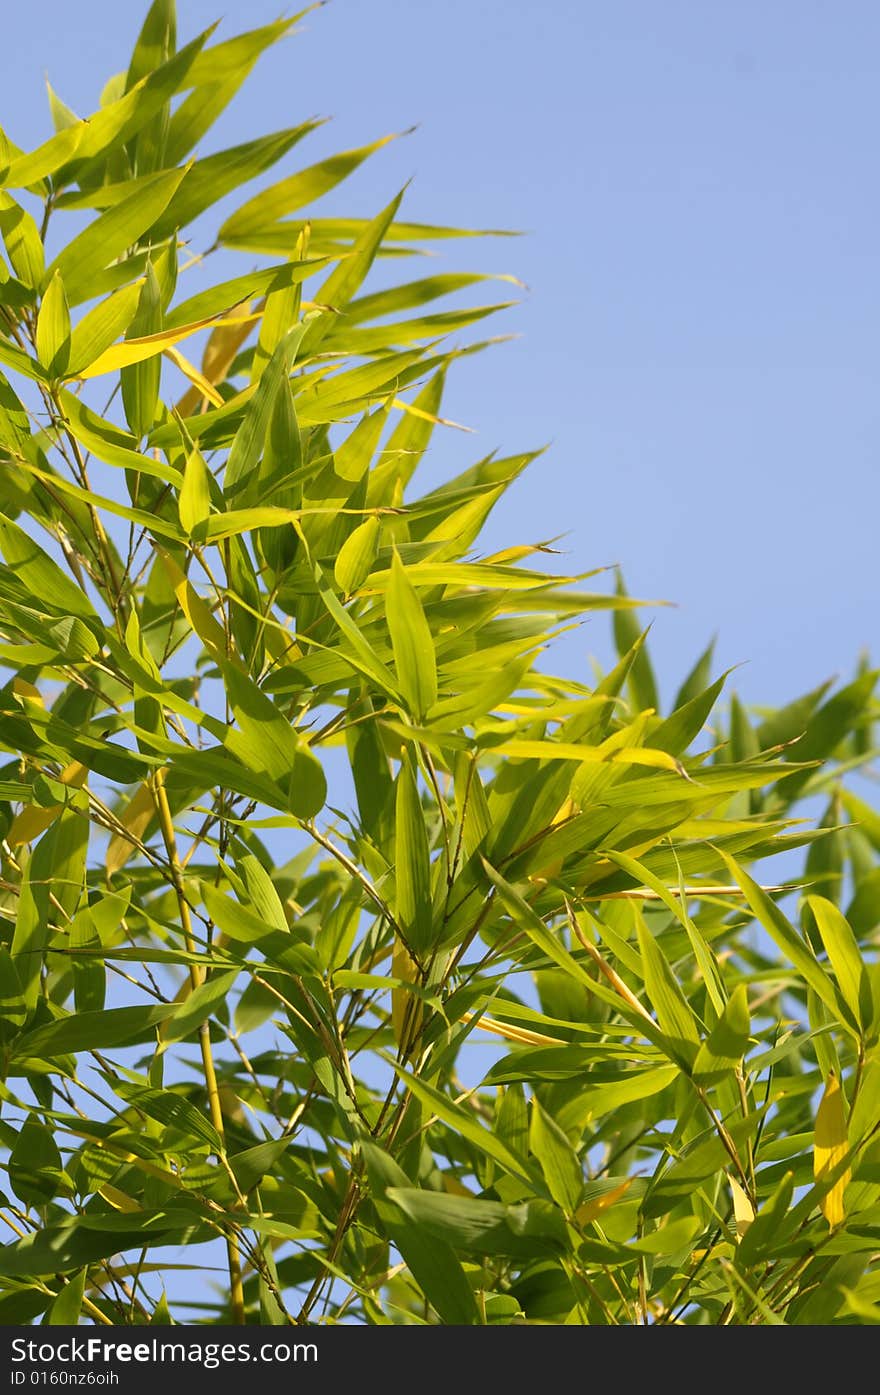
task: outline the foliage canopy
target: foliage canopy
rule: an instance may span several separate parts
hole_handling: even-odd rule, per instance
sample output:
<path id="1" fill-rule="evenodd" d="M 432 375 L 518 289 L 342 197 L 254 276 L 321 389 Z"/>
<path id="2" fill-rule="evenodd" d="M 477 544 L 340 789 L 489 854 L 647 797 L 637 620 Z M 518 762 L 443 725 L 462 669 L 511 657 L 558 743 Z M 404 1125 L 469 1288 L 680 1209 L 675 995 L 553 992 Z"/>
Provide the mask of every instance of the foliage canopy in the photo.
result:
<path id="1" fill-rule="evenodd" d="M 444 428 L 441 397 L 449 365 L 479 348 L 466 334 L 499 306 L 461 302 L 483 276 L 408 273 L 415 253 L 461 230 L 402 222 L 399 194 L 373 218 L 321 218 L 310 209 L 385 141 L 240 189 L 297 154 L 314 121 L 208 155 L 200 146 L 263 51 L 295 29 L 300 16 L 222 41 L 211 30 L 178 49 L 173 0 L 154 0 L 126 71 L 108 82 L 99 111 L 82 121 L 50 90 L 55 135 L 28 153 L 0 135 L 0 316 L 0 751 L 0 975 L 2 1221 L 0 1320 L 6 1323 L 283 1322 L 668 1324 L 862 1322 L 880 1317 L 880 972 L 880 819 L 844 778 L 872 757 L 873 671 L 757 716 L 722 694 L 707 650 L 663 715 L 635 604 L 621 587 L 545 571 L 539 544 L 480 554 L 482 524 L 533 456 L 489 457 L 421 494 L 418 465 Z M 612 612 L 619 662 L 590 682 L 547 672 L 547 645 L 562 628 L 602 608 Z M 232 279 L 210 279 L 216 249 L 246 254 Z M 766 887 L 754 864 L 783 852 L 786 885 Z M 377 258 L 404 269 L 388 289 L 364 288 Z M 210 227 L 211 252 L 193 256 L 185 238 L 194 219 Z M 803 799 L 826 797 L 818 830 L 795 816 Z"/>

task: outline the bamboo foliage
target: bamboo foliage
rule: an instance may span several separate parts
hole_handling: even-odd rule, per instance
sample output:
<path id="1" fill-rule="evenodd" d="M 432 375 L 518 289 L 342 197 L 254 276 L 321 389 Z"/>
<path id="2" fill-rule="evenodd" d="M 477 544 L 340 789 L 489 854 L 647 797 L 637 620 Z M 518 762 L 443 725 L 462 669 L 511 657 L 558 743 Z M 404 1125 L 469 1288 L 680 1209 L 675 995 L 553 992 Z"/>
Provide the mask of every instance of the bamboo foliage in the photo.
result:
<path id="1" fill-rule="evenodd" d="M 133 1324 L 193 1315 L 203 1322 L 698 1324 L 858 1322 L 879 1309 L 880 983 L 880 821 L 855 781 L 873 759 L 874 671 L 758 715 L 744 708 L 703 654 L 663 711 L 637 602 L 603 576 L 544 570 L 544 548 L 518 539 L 495 557 L 480 551 L 480 529 L 534 455 L 492 456 L 420 493 L 420 460 L 443 450 L 445 377 L 505 303 L 485 276 L 411 271 L 419 251 L 473 231 L 408 223 L 400 193 L 371 218 L 325 218 L 311 208 L 391 138 L 302 165 L 312 121 L 216 152 L 208 133 L 268 46 L 295 36 L 300 16 L 224 40 L 209 31 L 178 49 L 173 0 L 154 0 L 124 75 L 108 84 L 100 110 L 81 121 L 50 88 L 55 134 L 28 153 L 3 134 L 0 279 L 0 1168 L 0 1321 Z M 591 683 L 552 673 L 553 636 L 594 610 L 611 612 L 618 660 Z M 403 269 L 389 289 L 377 289 L 377 260 Z"/>

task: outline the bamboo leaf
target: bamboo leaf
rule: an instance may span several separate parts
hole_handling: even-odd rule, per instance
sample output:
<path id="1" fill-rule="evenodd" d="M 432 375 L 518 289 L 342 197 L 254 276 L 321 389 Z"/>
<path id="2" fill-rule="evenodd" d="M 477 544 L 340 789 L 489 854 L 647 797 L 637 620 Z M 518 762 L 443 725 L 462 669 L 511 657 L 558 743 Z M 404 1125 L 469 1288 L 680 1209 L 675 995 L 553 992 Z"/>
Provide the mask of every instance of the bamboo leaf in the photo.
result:
<path id="1" fill-rule="evenodd" d="M 848 1151 L 848 1134 L 843 1095 L 838 1078 L 833 1073 L 828 1076 L 816 1115 L 814 1142 L 814 1175 L 818 1184 L 833 1180 L 833 1184 L 820 1201 L 823 1214 L 832 1228 L 841 1225 L 845 1218 L 844 1196 L 851 1174 L 849 1169 L 841 1170 Z"/>
<path id="2" fill-rule="evenodd" d="M 395 552 L 387 600 L 387 616 L 398 681 L 411 712 L 416 720 L 423 720 L 437 699 L 437 675 L 433 640 L 421 603 L 400 559 Z"/>
<path id="3" fill-rule="evenodd" d="M 68 365 L 71 352 L 71 331 L 70 318 L 64 286 L 60 273 L 56 271 L 43 295 L 37 320 L 36 333 L 36 343 L 38 357 L 52 379 L 57 379 L 63 376 Z"/>
<path id="4" fill-rule="evenodd" d="M 209 473 L 203 457 L 198 448 L 194 447 L 187 457 L 179 499 L 179 513 L 181 525 L 188 535 L 192 536 L 195 528 L 209 518 L 211 497 Z"/>
<path id="5" fill-rule="evenodd" d="M 854 935 L 846 919 L 834 904 L 821 896 L 808 896 L 805 901 L 813 913 L 842 995 L 855 1020 L 866 1033 L 870 1028 L 874 1014 L 871 986 L 869 976 Z"/>
<path id="6" fill-rule="evenodd" d="M 396 849 L 395 871 L 398 920 L 409 944 L 419 953 L 429 948 L 432 934 L 432 906 L 429 849 L 424 820 L 414 773 L 408 760 L 403 759 L 396 785 L 395 845 Z"/>
<path id="7" fill-rule="evenodd" d="M 581 1200 L 584 1182 L 582 1168 L 569 1140 L 556 1122 L 535 1099 L 532 1104 L 529 1138 L 530 1149 L 540 1164 L 551 1195 L 568 1217 L 573 1216 Z"/>
<path id="8" fill-rule="evenodd" d="M 93 221 L 62 250 L 47 269 L 46 278 L 47 283 L 57 270 L 62 275 L 70 305 L 77 305 L 94 294 L 92 287 L 99 273 L 112 261 L 133 245 L 154 223 L 171 199 L 188 171 L 184 169 L 160 173 L 153 176 L 135 193 Z"/>

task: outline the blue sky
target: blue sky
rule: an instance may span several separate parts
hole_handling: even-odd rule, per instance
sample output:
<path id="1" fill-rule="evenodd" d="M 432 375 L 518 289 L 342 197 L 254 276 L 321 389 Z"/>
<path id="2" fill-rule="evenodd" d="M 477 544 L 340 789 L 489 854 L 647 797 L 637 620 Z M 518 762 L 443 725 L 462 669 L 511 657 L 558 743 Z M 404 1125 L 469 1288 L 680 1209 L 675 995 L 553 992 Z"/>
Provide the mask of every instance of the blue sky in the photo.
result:
<path id="1" fill-rule="evenodd" d="M 215 149 L 319 113 L 335 119 L 287 157 L 286 170 L 418 121 L 419 131 L 379 154 L 326 203 L 326 211 L 373 213 L 412 175 L 406 206 L 411 218 L 526 230 L 528 237 L 453 246 L 436 265 L 516 272 L 531 291 L 496 327 L 523 337 L 452 372 L 448 414 L 478 429 L 476 437 L 447 436 L 435 449 L 430 469 L 443 475 L 497 446 L 506 453 L 550 441 L 551 448 L 499 511 L 491 541 L 530 541 L 565 533 L 566 568 L 620 562 L 633 593 L 677 602 L 656 617 L 654 651 L 667 699 L 712 632 L 719 631 L 718 667 L 748 661 L 733 681 L 750 701 L 780 701 L 834 673 L 849 673 L 861 646 L 875 644 L 876 463 L 880 422 L 875 376 L 880 303 L 876 142 L 880 8 L 866 0 L 831 6 L 797 0 L 717 6 L 694 0 L 550 0 L 542 6 L 522 0 L 333 0 L 265 59 L 210 139 Z M 43 74 L 81 115 L 94 107 L 104 78 L 124 66 L 145 6 L 101 0 L 46 0 L 37 8 L 15 5 L 5 17 L 4 117 L 11 137 L 27 147 L 49 133 Z M 587 676 L 587 655 L 608 653 L 608 623 L 601 618 L 565 641 L 559 664 Z M 278 17 L 277 0 L 227 0 L 221 36 Z M 217 17 L 223 0 L 179 0 L 180 30 L 187 38 Z"/>

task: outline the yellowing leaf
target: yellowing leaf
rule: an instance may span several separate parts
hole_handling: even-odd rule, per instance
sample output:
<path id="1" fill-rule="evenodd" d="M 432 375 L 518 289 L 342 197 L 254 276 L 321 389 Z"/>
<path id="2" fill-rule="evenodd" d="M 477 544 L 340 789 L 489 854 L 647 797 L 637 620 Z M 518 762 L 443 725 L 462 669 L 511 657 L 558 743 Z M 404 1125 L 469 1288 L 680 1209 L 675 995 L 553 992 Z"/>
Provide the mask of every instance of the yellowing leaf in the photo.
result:
<path id="1" fill-rule="evenodd" d="M 612 1207 L 628 1191 L 634 1178 L 626 1178 L 620 1185 L 580 1205 L 575 1214 L 574 1219 L 582 1228 L 596 1220 L 602 1213 Z"/>
<path id="2" fill-rule="evenodd" d="M 728 1178 L 732 1197 L 737 1238 L 742 1239 L 756 1217 L 754 1208 L 750 1199 L 740 1183 L 730 1174 Z"/>
<path id="3" fill-rule="evenodd" d="M 816 1182 L 820 1183 L 833 1174 L 845 1158 L 848 1150 L 848 1130 L 843 1096 L 837 1076 L 832 1072 L 828 1076 L 825 1089 L 816 1114 L 814 1142 L 814 1174 Z M 846 1168 L 820 1202 L 823 1214 L 831 1227 L 841 1225 L 845 1217 L 844 1192 L 851 1178 L 851 1170 Z"/>
<path id="4" fill-rule="evenodd" d="M 405 1038 L 410 1042 L 415 1038 L 420 1027 L 423 1015 L 423 1004 L 404 988 L 393 988 L 392 993 L 392 1022 L 394 1038 L 398 1046 L 402 1045 Z M 418 967 L 404 944 L 397 939 L 392 956 L 392 975 L 406 983 L 415 983 L 418 972 Z"/>
<path id="5" fill-rule="evenodd" d="M 178 350 L 170 346 L 165 352 L 166 356 L 191 383 L 201 397 L 205 398 L 217 406 L 224 406 L 224 400 L 222 396 L 200 371 Z"/>
<path id="6" fill-rule="evenodd" d="M 71 332 L 70 359 L 66 370 L 69 376 L 75 376 L 93 362 L 121 336 L 130 326 L 136 313 L 144 281 L 143 276 L 100 301 L 80 319 Z"/>
<path id="7" fill-rule="evenodd" d="M 202 374 L 206 382 L 215 385 L 224 379 L 235 358 L 248 336 L 255 321 L 260 317 L 249 314 L 249 303 L 241 306 L 241 317 L 234 323 L 226 321 L 216 325 L 209 337 L 202 359 Z M 194 385 L 178 402 L 177 408 L 181 416 L 186 417 L 195 412 L 203 395 L 202 390 Z"/>
<path id="8" fill-rule="evenodd" d="M 227 659 L 226 635 L 223 628 L 214 617 L 208 605 L 197 593 L 181 570 L 175 559 L 165 552 L 159 552 L 178 602 L 191 627 L 202 641 L 212 658 L 218 661 Z"/>
<path id="9" fill-rule="evenodd" d="M 567 1045 L 563 1038 L 549 1036 L 497 1020 L 487 1014 L 483 1014 L 477 1023 L 478 1028 L 519 1044 L 532 1045 Z M 474 1014 L 470 1012 L 464 1012 L 460 1020 L 469 1021 L 473 1018 Z"/>
<path id="10" fill-rule="evenodd" d="M 105 1183 L 98 1189 L 100 1195 L 116 1210 L 126 1213 L 140 1213 L 143 1209 L 140 1205 L 125 1193 L 109 1183 Z"/>
<path id="11" fill-rule="evenodd" d="M 13 846 L 27 842 L 32 842 L 54 823 L 62 811 L 63 805 L 55 805 L 47 808 L 34 805 L 29 805 L 18 814 L 12 823 L 7 834 L 7 841 Z M 85 782 L 88 775 L 88 769 L 78 761 L 74 761 L 63 770 L 59 778 L 62 783 L 73 788 L 81 788 Z"/>
<path id="12" fill-rule="evenodd" d="M 668 770 L 684 775 L 680 762 L 666 752 L 647 748 L 623 748 L 613 749 L 606 743 L 593 747 L 570 743 L 514 738 L 493 749 L 509 756 L 538 758 L 548 760 L 560 759 L 594 763 L 606 762 L 639 765 Z"/>
<path id="13" fill-rule="evenodd" d="M 175 345 L 208 326 L 248 325 L 252 324 L 252 317 L 233 316 L 224 318 L 213 316 L 178 328 L 163 330 L 157 333 L 125 340 L 106 349 L 86 367 L 79 370 L 75 376 L 82 380 L 118 371 L 122 368 L 141 362 L 157 354 L 166 353 Z"/>
<path id="14" fill-rule="evenodd" d="M 141 839 L 155 813 L 155 805 L 152 793 L 148 785 L 144 784 L 138 790 L 119 819 L 119 824 L 132 835 L 132 839 Z M 136 849 L 135 844 L 122 834 L 118 833 L 111 836 L 106 855 L 106 869 L 108 878 L 121 868 Z"/>
<path id="15" fill-rule="evenodd" d="M 551 828 L 566 822 L 577 815 L 579 811 L 577 806 L 571 798 L 567 796 L 551 821 Z M 545 882 L 559 875 L 564 859 L 560 857 L 552 863 L 529 876 L 529 880 L 536 884 Z"/>

